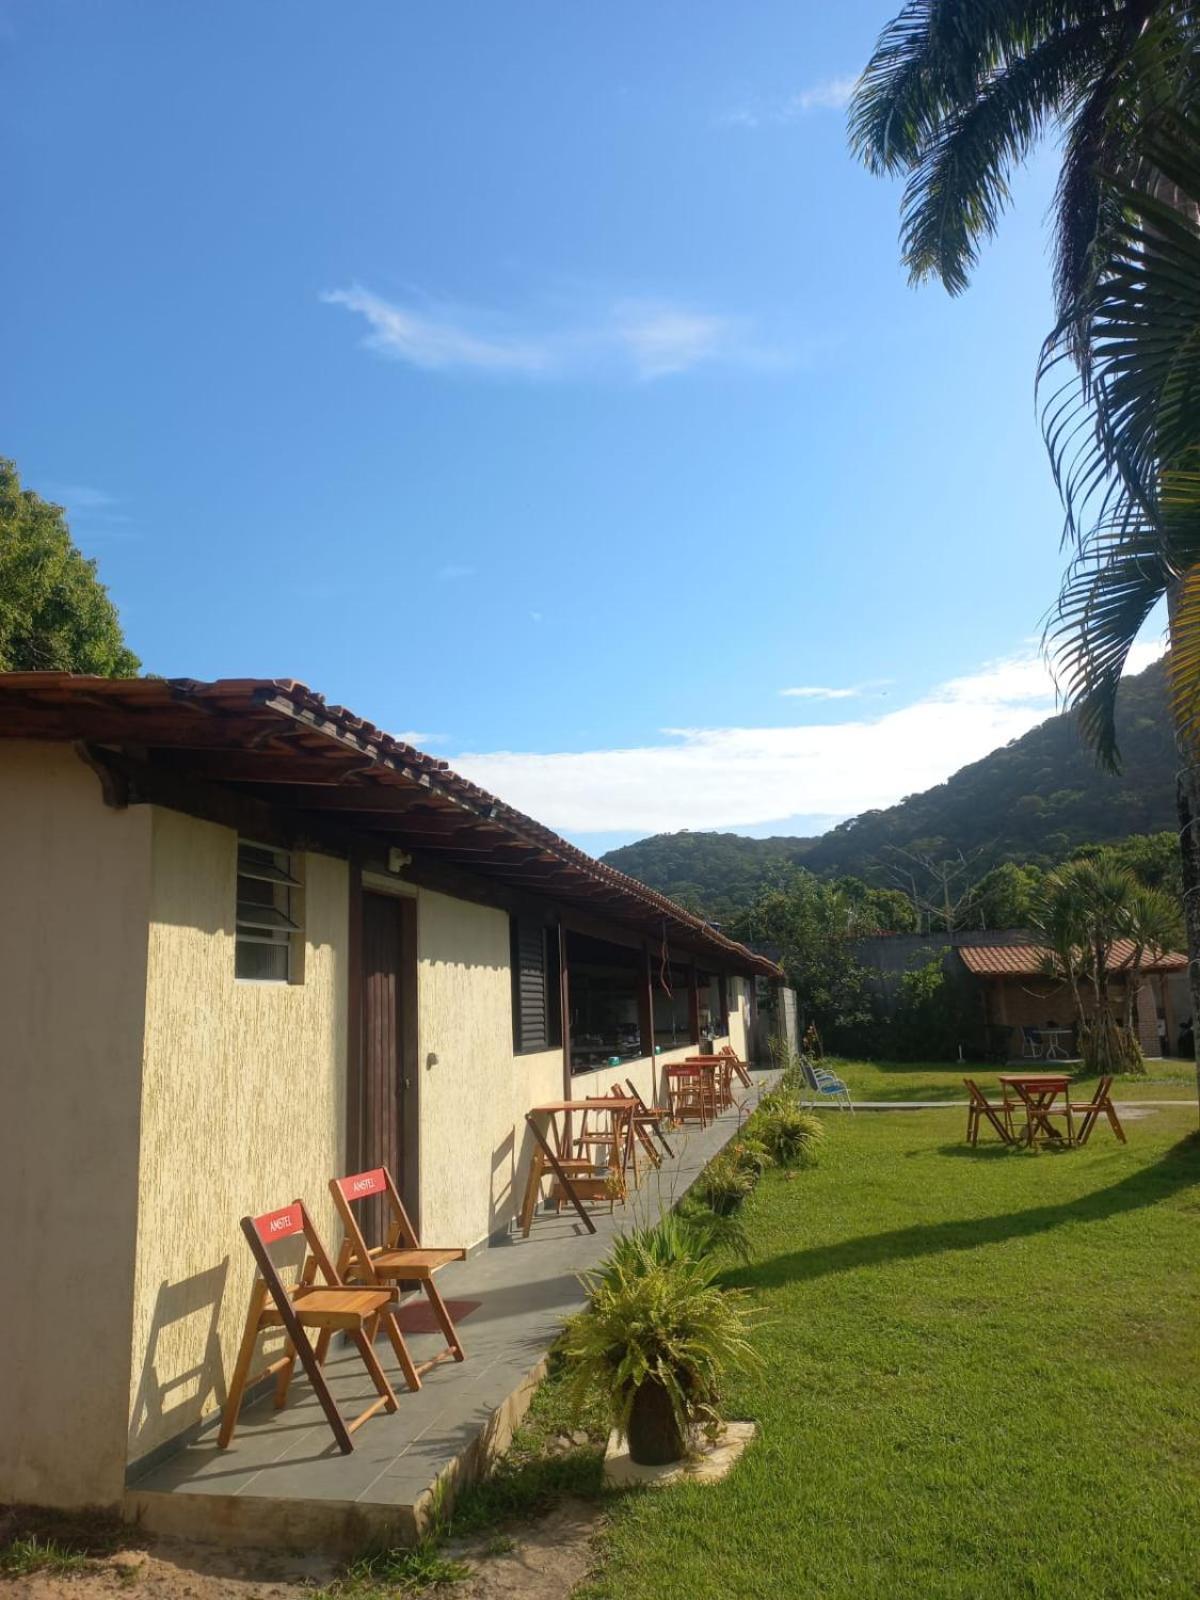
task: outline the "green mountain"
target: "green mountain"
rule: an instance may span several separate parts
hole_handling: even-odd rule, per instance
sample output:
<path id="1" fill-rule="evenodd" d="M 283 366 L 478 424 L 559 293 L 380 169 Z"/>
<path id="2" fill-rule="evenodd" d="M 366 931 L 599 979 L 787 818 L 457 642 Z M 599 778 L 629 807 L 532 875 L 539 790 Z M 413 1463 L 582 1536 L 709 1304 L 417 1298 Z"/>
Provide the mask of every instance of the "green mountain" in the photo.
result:
<path id="1" fill-rule="evenodd" d="M 851 875 L 873 882 L 887 881 L 882 866 L 898 848 L 938 857 L 967 853 L 976 876 L 1004 861 L 1056 864 L 1082 844 L 1101 843 L 1175 827 L 1174 781 L 1177 761 L 1168 709 L 1164 665 L 1160 662 L 1122 684 L 1118 720 L 1124 770 L 1117 776 L 1100 770 L 1082 742 L 1072 714 L 1057 714 L 1018 740 L 959 770 L 946 782 L 885 809 L 864 812 L 817 838 L 779 837 L 755 839 L 725 833 L 687 832 L 657 835 L 607 853 L 604 861 L 697 909 L 719 917 L 750 903 L 761 887 L 798 865 L 830 878 Z"/>

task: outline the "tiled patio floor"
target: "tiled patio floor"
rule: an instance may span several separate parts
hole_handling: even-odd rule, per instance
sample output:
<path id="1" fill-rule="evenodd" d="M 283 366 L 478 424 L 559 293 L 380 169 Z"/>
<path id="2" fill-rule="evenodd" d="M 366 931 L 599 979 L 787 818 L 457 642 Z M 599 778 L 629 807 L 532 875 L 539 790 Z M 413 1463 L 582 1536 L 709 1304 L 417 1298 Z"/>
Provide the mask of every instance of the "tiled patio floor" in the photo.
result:
<path id="1" fill-rule="evenodd" d="M 352 1455 L 338 1452 L 309 1384 L 298 1368 L 289 1405 L 277 1414 L 268 1395 L 244 1409 L 230 1450 L 220 1451 L 211 1430 L 129 1484 L 125 1511 L 152 1530 L 214 1541 L 348 1552 L 372 1542 L 409 1543 L 417 1536 L 437 1480 L 475 1474 L 506 1443 L 526 1406 L 563 1319 L 583 1303 L 577 1273 L 600 1261 L 621 1226 L 651 1220 L 679 1198 L 776 1075 L 761 1072 L 739 1106 L 708 1129 L 669 1134 L 676 1158 L 648 1177 L 623 1211 L 593 1213 L 598 1233 L 589 1235 L 573 1212 L 538 1214 L 528 1239 L 515 1236 L 446 1269 L 437 1280 L 446 1300 L 472 1305 L 457 1320 L 468 1360 L 443 1363 L 426 1375 L 420 1393 L 407 1393 L 386 1340 L 377 1345 L 401 1402 L 397 1413 L 374 1416 L 357 1432 Z M 340 1351 L 329 1359 L 330 1384 L 344 1414 L 352 1417 L 375 1393 L 355 1352 Z M 441 1337 L 412 1333 L 407 1340 L 418 1362 L 438 1349 Z"/>

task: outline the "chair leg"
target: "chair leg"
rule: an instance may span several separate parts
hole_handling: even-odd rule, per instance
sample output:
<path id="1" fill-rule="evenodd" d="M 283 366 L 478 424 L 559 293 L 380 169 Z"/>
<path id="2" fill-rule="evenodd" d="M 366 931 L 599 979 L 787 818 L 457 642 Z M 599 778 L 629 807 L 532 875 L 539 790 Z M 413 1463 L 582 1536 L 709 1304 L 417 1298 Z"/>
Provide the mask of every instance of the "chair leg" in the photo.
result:
<path id="1" fill-rule="evenodd" d="M 290 1336 L 286 1340 L 275 1388 L 274 1407 L 277 1411 L 283 1409 L 286 1403 L 296 1361 L 296 1347 Z M 321 1337 L 327 1349 L 328 1343 L 328 1330 L 322 1330 Z M 317 1361 L 323 1363 L 324 1353 L 318 1348 Z"/>
<path id="2" fill-rule="evenodd" d="M 384 1319 L 385 1328 L 404 1375 L 409 1390 L 413 1392 L 419 1391 L 422 1386 L 420 1376 L 414 1363 L 394 1314 L 385 1314 Z"/>
<path id="3" fill-rule="evenodd" d="M 465 1353 L 453 1322 L 442 1298 L 432 1278 L 428 1278 L 423 1285 L 429 1302 L 446 1338 L 446 1342 L 456 1361 L 461 1362 L 465 1360 Z"/>
<path id="4" fill-rule="evenodd" d="M 219 1449 L 227 1448 L 233 1435 L 259 1332 L 259 1322 L 266 1297 L 266 1286 L 259 1281 L 255 1284 L 250 1307 L 230 1386 L 224 1406 L 218 1440 Z"/>
<path id="5" fill-rule="evenodd" d="M 358 1350 L 379 1394 L 384 1400 L 386 1409 L 391 1413 L 398 1409 L 397 1397 L 380 1364 L 368 1336 L 361 1328 L 351 1333 L 351 1338 Z"/>
<path id="6" fill-rule="evenodd" d="M 1117 1139 L 1124 1145 L 1127 1141 L 1122 1126 L 1111 1102 L 1105 1102 L 1105 1109 L 1110 1125 Z"/>

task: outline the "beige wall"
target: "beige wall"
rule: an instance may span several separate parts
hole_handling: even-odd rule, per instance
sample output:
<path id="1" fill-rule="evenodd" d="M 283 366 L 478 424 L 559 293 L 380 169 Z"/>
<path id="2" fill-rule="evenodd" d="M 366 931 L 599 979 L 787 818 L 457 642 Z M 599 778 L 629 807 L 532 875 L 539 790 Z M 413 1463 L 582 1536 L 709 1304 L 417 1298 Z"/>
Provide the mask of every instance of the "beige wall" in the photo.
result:
<path id="1" fill-rule="evenodd" d="M 247 983 L 234 977 L 235 832 L 158 808 L 154 812 L 136 1280 L 129 1410 L 129 1457 L 137 1459 L 222 1403 L 245 1317 L 253 1274 L 252 1258 L 239 1229 L 239 1219 L 303 1198 L 327 1239 L 335 1233 L 326 1182 L 344 1166 L 347 1017 L 348 868 L 344 862 L 311 853 L 301 859 L 305 940 L 303 983 Z"/>
<path id="2" fill-rule="evenodd" d="M 116 1504 L 122 1494 L 137 1193 L 137 1159 L 151 825 L 148 809 L 112 810 L 103 805 L 98 780 L 66 746 L 0 742 L 0 1213 L 4 1218 L 7 1296 L 0 1389 L 0 1500 L 62 1505 Z"/>
<path id="3" fill-rule="evenodd" d="M 516 1211 L 531 1151 L 523 1115 L 530 1105 L 562 1096 L 562 1053 L 559 1049 L 517 1056 L 513 1050 L 509 921 L 507 912 L 423 890 L 418 895 L 418 1045 L 422 1234 L 428 1242 L 471 1246 L 505 1229 Z M 435 1065 L 427 1065 L 430 1053 L 438 1057 Z"/>

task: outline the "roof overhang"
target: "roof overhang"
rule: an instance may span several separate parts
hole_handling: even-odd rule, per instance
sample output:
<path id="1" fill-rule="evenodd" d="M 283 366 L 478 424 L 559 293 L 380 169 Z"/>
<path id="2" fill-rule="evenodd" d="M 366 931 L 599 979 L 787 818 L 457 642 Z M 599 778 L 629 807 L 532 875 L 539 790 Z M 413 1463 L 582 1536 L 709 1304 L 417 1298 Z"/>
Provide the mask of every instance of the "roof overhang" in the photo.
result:
<path id="1" fill-rule="evenodd" d="M 729 969 L 779 978 L 780 968 L 638 881 L 592 858 L 545 827 L 453 772 L 446 763 L 400 741 L 292 680 L 109 679 L 56 673 L 0 674 L 0 738 L 80 742 L 116 800 L 147 799 L 189 810 L 188 796 L 212 788 L 285 814 L 328 839 L 361 840 L 385 851 L 393 846 L 521 893 L 549 897 L 598 918 L 612 919 Z"/>
<path id="2" fill-rule="evenodd" d="M 954 947 L 967 969 L 976 976 L 1004 978 L 1045 978 L 1054 976 L 1052 954 L 1049 949 L 1032 944 L 1016 945 L 962 944 Z M 1188 958 L 1178 951 L 1146 951 L 1139 967 L 1143 974 L 1160 974 L 1187 970 Z M 1108 973 L 1118 976 L 1130 970 L 1135 949 L 1132 940 L 1114 940 L 1108 964 Z"/>

